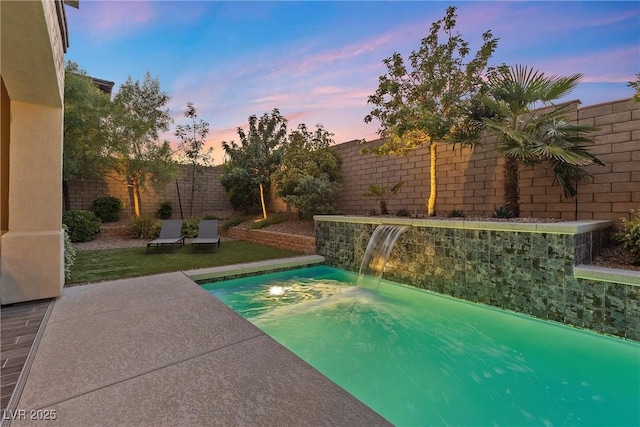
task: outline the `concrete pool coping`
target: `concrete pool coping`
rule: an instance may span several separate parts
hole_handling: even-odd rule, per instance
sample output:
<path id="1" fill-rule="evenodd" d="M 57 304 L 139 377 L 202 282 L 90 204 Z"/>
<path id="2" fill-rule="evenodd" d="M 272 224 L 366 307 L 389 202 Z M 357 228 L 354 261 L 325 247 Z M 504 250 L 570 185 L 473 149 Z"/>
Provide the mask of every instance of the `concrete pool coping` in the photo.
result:
<path id="1" fill-rule="evenodd" d="M 634 270 L 624 270 L 582 264 L 574 267 L 574 276 L 577 278 L 595 281 L 629 285 L 634 286 L 640 286 L 640 271 Z"/>
<path id="2" fill-rule="evenodd" d="M 611 226 L 611 221 L 603 220 L 564 221 L 556 222 L 514 222 L 469 220 L 464 218 L 454 219 L 434 219 L 426 218 L 416 219 L 412 218 L 378 217 L 347 216 L 335 215 L 316 215 L 313 219 L 317 222 L 335 222 L 379 225 L 384 224 L 420 227 L 446 228 L 472 230 L 503 231 L 558 234 L 578 234 L 607 228 Z"/>
<path id="3" fill-rule="evenodd" d="M 281 270 L 305 267 L 324 263 L 325 258 L 317 255 L 302 256 L 282 259 L 267 260 L 241 264 L 184 271 L 182 272 L 196 282 L 202 282 L 207 280 L 234 277 L 239 277 L 259 273 L 271 272 Z"/>
<path id="4" fill-rule="evenodd" d="M 5 415 L 3 425 L 24 426 L 39 423 L 30 415 L 55 416 L 58 425 L 142 426 L 255 425 L 347 425 L 352 426 L 391 425 L 386 420 L 204 290 L 183 271 L 65 288 L 62 296 L 56 300 L 37 347 L 21 393 L 11 413 Z M 242 271 L 250 271 L 278 263 L 253 263 L 240 266 Z M 287 259 L 280 266 L 318 260 Z M 196 276 L 216 273 L 221 270 L 188 272 Z"/>

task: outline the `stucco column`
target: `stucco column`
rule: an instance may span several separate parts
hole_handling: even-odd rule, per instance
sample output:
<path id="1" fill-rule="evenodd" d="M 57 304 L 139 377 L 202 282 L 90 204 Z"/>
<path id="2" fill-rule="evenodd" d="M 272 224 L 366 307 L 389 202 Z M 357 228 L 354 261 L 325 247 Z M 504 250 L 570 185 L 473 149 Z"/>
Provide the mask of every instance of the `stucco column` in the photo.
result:
<path id="1" fill-rule="evenodd" d="M 2 254 L 1 258 L 0 297 L 2 304 L 60 296 L 64 282 L 64 261 L 63 238 L 61 227 L 61 192 L 63 109 L 21 102 L 11 101 L 9 193 L 9 231 L 1 237 Z"/>

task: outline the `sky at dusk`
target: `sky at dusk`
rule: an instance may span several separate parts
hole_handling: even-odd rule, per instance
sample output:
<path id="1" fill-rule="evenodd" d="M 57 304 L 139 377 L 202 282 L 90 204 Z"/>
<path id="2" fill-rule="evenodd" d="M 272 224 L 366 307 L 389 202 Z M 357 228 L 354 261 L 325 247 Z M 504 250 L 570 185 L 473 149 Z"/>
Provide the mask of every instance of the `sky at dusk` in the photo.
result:
<path id="1" fill-rule="evenodd" d="M 259 116 L 277 107 L 288 120 L 290 130 L 305 122 L 310 129 L 321 122 L 337 143 L 358 139 L 376 140 L 377 123 L 364 124 L 363 119 L 372 109 L 366 99 L 377 90 L 379 76 L 387 72 L 382 60 L 399 51 L 404 57 L 419 47 L 421 39 L 428 35 L 431 23 L 443 17 L 449 4 L 458 7 L 457 29 L 474 51 L 480 47 L 482 33 L 489 29 L 501 41 L 489 65 L 524 64 L 554 75 L 584 74 L 582 82 L 565 100 L 580 99 L 583 106 L 632 97 L 633 91 L 627 85 L 640 70 L 640 1 L 491 2 L 487 1 L 452 2 L 340 1 L 279 2 L 165 1 L 103 1 L 81 0 L 79 9 L 66 8 L 70 39 L 66 60 L 74 61 L 91 76 L 115 82 L 114 93 L 128 76 L 141 81 L 147 71 L 159 79 L 161 87 L 170 97 L 169 108 L 176 125 L 188 123 L 183 116 L 187 101 L 193 102 L 200 117 L 210 123 L 208 143 L 214 147 L 217 164 L 222 158 L 221 141 L 237 140 L 236 127 L 246 126 L 249 115 Z M 176 141 L 171 131 L 162 137 Z"/>

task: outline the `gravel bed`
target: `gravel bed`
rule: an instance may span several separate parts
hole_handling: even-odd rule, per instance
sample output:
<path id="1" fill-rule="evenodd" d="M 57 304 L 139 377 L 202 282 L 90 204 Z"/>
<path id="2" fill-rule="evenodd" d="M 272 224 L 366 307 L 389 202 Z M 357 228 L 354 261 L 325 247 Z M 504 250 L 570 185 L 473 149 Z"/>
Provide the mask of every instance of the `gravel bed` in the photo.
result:
<path id="1" fill-rule="evenodd" d="M 611 246 L 604 248 L 600 256 L 597 257 L 590 265 L 611 268 L 629 270 L 640 271 L 640 265 L 634 265 L 632 262 L 632 255 L 620 245 L 611 245 Z"/>
<path id="2" fill-rule="evenodd" d="M 144 239 L 133 239 L 114 236 L 108 237 L 104 237 L 98 236 L 97 238 L 89 242 L 78 243 L 74 243 L 73 246 L 78 251 L 90 250 L 113 249 L 117 249 L 137 247 L 145 247 L 148 241 Z"/>
<path id="3" fill-rule="evenodd" d="M 315 237 L 314 220 L 289 220 L 283 223 L 274 224 L 267 227 L 263 228 L 263 230 L 281 233 L 305 236 L 311 237 Z"/>

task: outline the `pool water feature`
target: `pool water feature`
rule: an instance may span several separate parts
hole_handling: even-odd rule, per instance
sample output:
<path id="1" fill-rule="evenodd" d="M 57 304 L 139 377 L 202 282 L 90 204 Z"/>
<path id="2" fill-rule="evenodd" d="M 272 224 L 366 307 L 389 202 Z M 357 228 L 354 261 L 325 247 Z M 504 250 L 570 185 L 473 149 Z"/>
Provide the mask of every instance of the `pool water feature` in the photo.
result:
<path id="1" fill-rule="evenodd" d="M 380 225 L 374 231 L 368 243 L 359 272 L 360 276 L 370 276 L 379 279 L 383 276 L 384 269 L 394 245 L 396 241 L 406 229 L 406 226 L 390 225 Z M 359 278 L 360 285 L 364 279 Z"/>
<path id="2" fill-rule="evenodd" d="M 382 280 L 377 290 L 355 286 L 358 275 L 329 267 L 321 266 L 207 284 L 203 287 L 352 394 L 396 425 L 590 425 L 607 426 L 640 425 L 640 345 L 496 309 L 451 298 Z"/>

